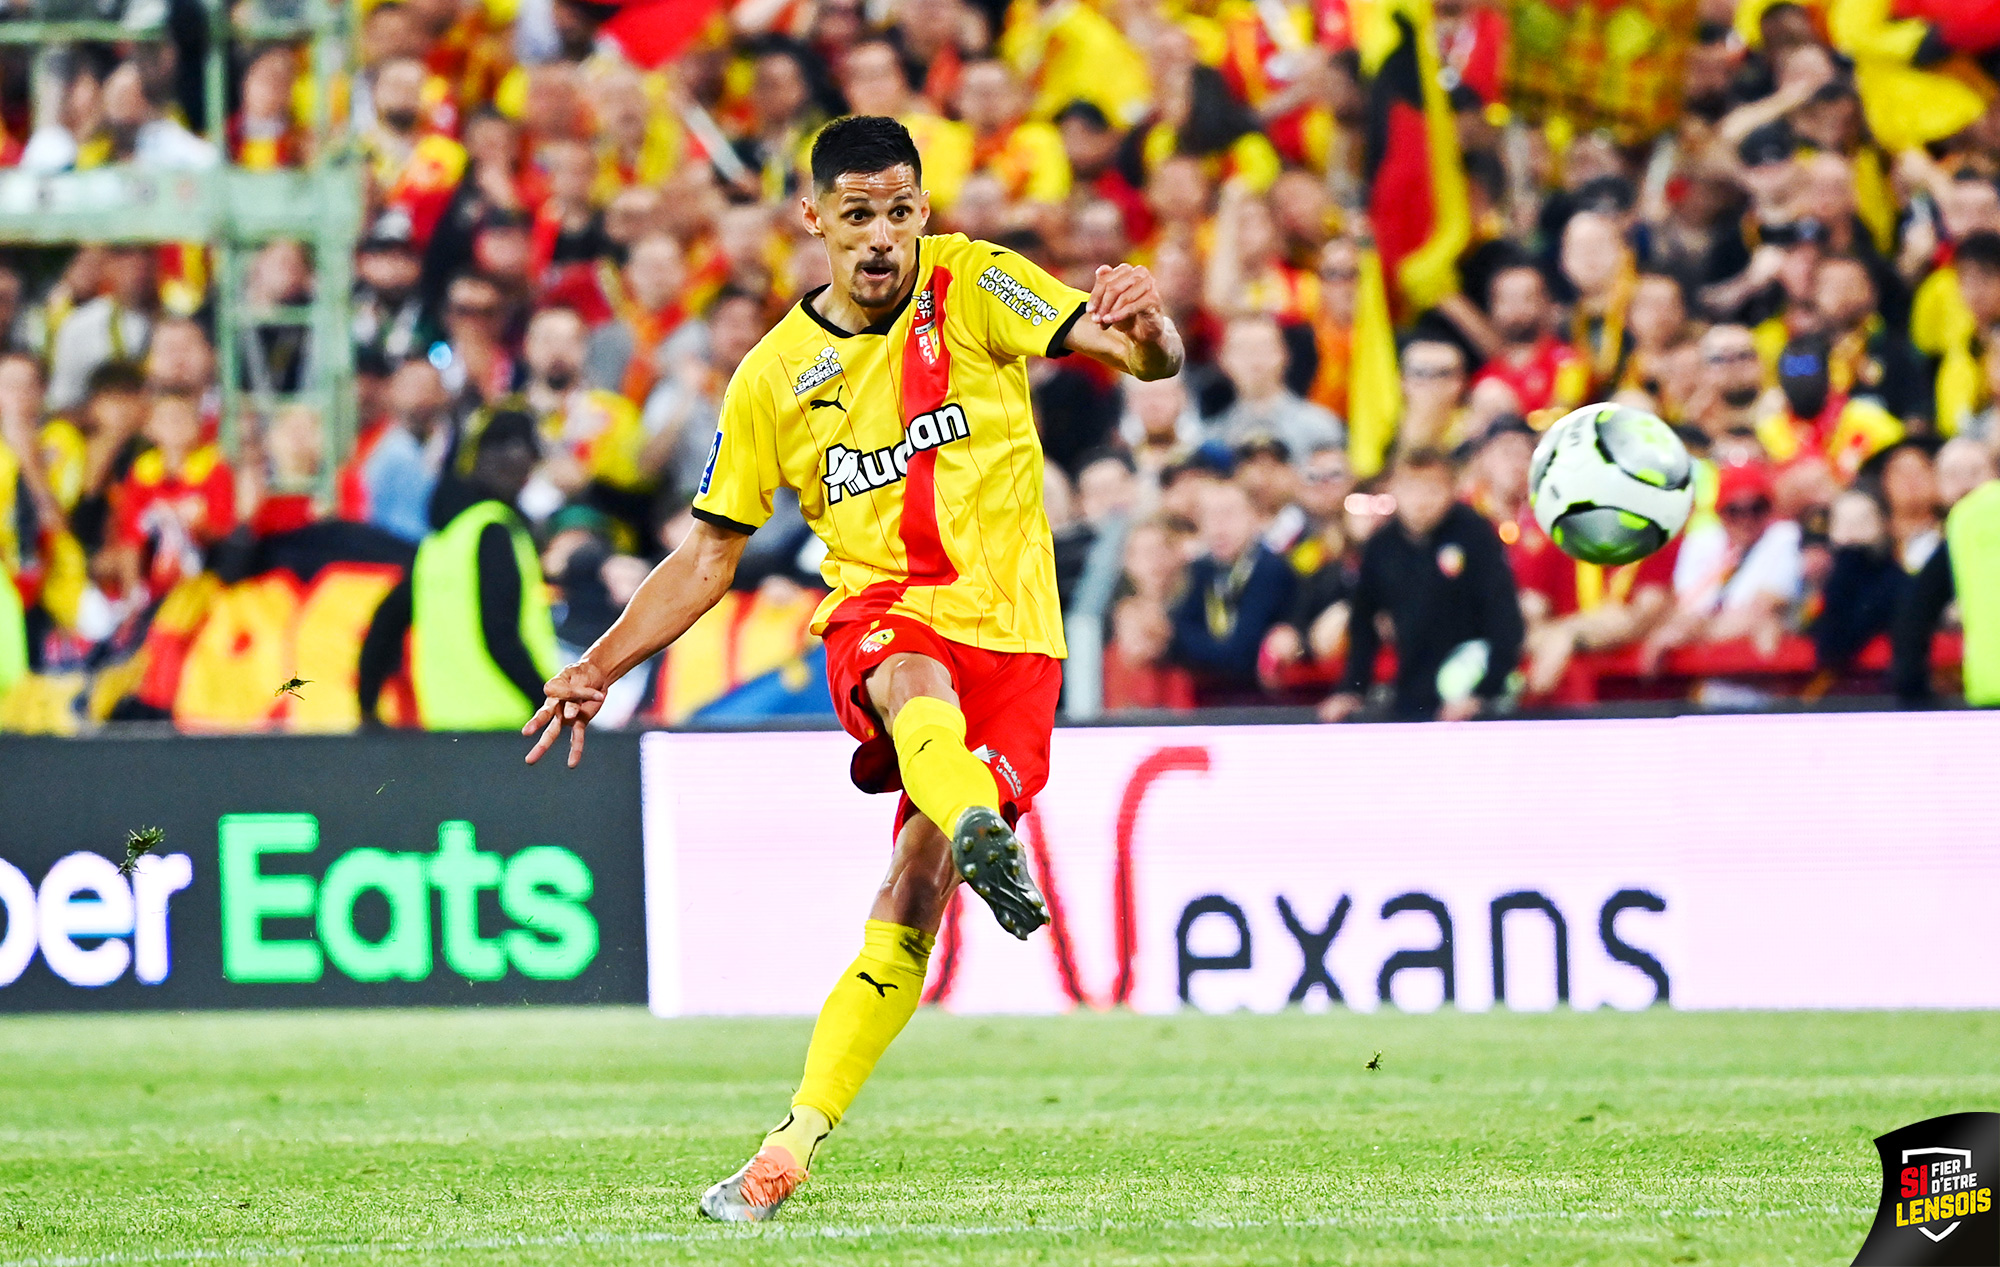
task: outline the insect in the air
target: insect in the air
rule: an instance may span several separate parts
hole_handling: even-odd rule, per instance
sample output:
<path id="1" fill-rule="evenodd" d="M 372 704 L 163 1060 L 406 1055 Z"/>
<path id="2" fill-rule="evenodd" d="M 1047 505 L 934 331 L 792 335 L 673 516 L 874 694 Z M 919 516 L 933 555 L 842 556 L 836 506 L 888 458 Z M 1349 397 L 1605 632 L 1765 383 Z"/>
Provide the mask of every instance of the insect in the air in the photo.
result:
<path id="1" fill-rule="evenodd" d="M 122 875 L 131 876 L 139 859 L 157 850 L 164 842 L 164 830 L 153 825 L 129 832 L 126 844 L 126 856 L 118 869 Z"/>
<path id="2" fill-rule="evenodd" d="M 1372 1071 L 1378 1071 L 1381 1067 L 1381 1063 L 1383 1055 L 1382 1051 L 1376 1050 L 1372 1058 L 1366 1063 L 1365 1068 Z"/>
<path id="3" fill-rule="evenodd" d="M 293 677 L 281 685 L 274 693 L 274 697 L 279 696 L 290 695 L 295 698 L 302 698 L 298 688 L 311 684 L 310 680 Z"/>

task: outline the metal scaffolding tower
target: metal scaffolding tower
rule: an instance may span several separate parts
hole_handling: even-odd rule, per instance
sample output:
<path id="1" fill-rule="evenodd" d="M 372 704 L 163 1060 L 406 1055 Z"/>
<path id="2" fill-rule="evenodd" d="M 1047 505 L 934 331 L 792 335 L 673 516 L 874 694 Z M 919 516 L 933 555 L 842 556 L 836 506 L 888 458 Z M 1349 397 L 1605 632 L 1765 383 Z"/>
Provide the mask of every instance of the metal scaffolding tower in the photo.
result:
<path id="1" fill-rule="evenodd" d="M 0 169 L 0 246 L 84 243 L 204 243 L 215 251 L 214 308 L 224 446 L 233 456 L 239 451 L 247 409 L 267 422 L 273 410 L 295 402 L 317 410 L 327 442 L 319 493 L 331 495 L 335 471 L 353 447 L 357 424 L 349 311 L 354 253 L 362 228 L 363 192 L 361 159 L 343 124 L 332 115 L 336 85 L 347 80 L 352 42 L 350 6 L 337 0 L 285 2 L 286 16 L 265 7 L 230 9 L 231 0 L 205 0 L 209 35 L 203 75 L 207 139 L 217 149 L 220 165 L 205 171 L 165 170 L 129 164 L 50 174 Z M 314 83 L 311 158 L 304 168 L 252 172 L 232 165 L 227 142 L 227 78 L 230 49 L 237 43 L 306 43 Z M 243 299 L 249 254 L 267 242 L 294 239 L 310 250 L 316 279 L 310 304 L 248 313 Z M 247 389 L 245 348 L 253 347 L 256 325 L 301 325 L 310 329 L 309 376 L 295 395 L 275 395 L 254 373 Z M 51 45 L 76 42 L 162 42 L 169 38 L 164 25 L 136 29 L 122 21 L 0 21 L 0 44 Z"/>

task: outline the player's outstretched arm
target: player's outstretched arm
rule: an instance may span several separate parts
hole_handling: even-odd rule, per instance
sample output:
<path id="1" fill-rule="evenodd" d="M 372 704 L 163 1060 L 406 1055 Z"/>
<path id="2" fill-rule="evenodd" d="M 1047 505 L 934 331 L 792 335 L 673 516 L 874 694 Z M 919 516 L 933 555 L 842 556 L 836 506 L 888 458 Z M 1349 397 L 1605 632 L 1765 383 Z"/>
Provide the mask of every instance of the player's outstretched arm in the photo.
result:
<path id="1" fill-rule="evenodd" d="M 1167 315 L 1150 272 L 1141 265 L 1099 266 L 1084 317 L 1075 323 L 1065 338 L 1065 347 L 1145 381 L 1167 378 L 1179 372 L 1185 358 L 1181 337 L 1171 318 Z"/>
<path id="2" fill-rule="evenodd" d="M 582 756 L 587 725 L 602 706 L 606 689 L 621 676 L 676 640 L 727 593 L 749 537 L 698 520 L 679 548 L 657 566 L 638 589 L 622 614 L 579 661 L 565 668 L 545 684 L 545 701 L 522 731 L 525 736 L 542 732 L 525 759 L 532 765 L 552 747 L 566 726 L 572 730 L 568 765 L 575 768 Z"/>

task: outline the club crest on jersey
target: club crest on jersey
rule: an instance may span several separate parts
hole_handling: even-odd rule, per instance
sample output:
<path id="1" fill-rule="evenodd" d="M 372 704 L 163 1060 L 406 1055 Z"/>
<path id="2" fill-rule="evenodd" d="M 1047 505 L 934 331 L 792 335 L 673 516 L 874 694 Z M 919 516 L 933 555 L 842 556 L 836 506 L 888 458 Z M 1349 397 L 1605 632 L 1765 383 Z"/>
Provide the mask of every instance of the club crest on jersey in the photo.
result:
<path id="1" fill-rule="evenodd" d="M 839 375 L 843 372 L 836 349 L 830 346 L 823 348 L 816 359 L 795 379 L 795 396 L 803 395 Z"/>
<path id="2" fill-rule="evenodd" d="M 1019 316 L 1037 327 L 1046 322 L 1056 321 L 1061 315 L 1056 307 L 1003 270 L 997 265 L 987 267 L 978 279 L 977 285 L 994 296 Z"/>
<path id="3" fill-rule="evenodd" d="M 901 443 L 865 453 L 837 444 L 826 449 L 823 479 L 829 505 L 838 503 L 845 495 L 862 495 L 905 478 L 912 455 L 969 437 L 969 424 L 963 411 L 956 403 L 946 403 L 935 411 L 917 416 L 907 427 Z"/>
<path id="4" fill-rule="evenodd" d="M 892 629 L 880 629 L 870 633 L 862 639 L 859 645 L 860 651 L 865 655 L 873 655 L 879 653 L 893 641 L 896 631 Z"/>
<path id="5" fill-rule="evenodd" d="M 927 365 L 936 366 L 941 353 L 941 340 L 935 325 L 935 303 L 932 290 L 926 289 L 917 293 L 915 304 L 915 316 L 912 332 L 920 354 Z"/>

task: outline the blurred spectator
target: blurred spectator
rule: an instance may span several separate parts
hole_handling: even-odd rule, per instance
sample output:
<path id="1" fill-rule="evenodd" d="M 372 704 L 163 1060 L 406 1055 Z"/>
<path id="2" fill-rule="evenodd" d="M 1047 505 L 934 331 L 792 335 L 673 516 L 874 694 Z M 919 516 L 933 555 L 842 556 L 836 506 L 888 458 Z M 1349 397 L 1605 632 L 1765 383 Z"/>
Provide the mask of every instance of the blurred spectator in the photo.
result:
<path id="1" fill-rule="evenodd" d="M 1119 439 L 1131 456 L 1142 478 L 1156 485 L 1162 471 L 1185 452 L 1202 442 L 1202 426 L 1180 376 L 1146 383 L 1135 381 L 1125 385 L 1123 395 L 1125 411 L 1119 425 Z"/>
<path id="2" fill-rule="evenodd" d="M 843 90 L 853 113 L 895 117 L 909 129 L 923 159 L 925 184 L 930 192 L 934 211 L 950 213 L 974 164 L 973 131 L 967 124 L 941 115 L 928 100 L 911 92 L 905 64 L 893 41 L 884 37 L 859 40 L 847 50 L 841 69 Z"/>
<path id="3" fill-rule="evenodd" d="M 725 388 L 737 366 L 768 327 L 760 300 L 753 294 L 727 289 L 716 298 L 707 315 L 704 340 L 689 339 L 678 351 L 670 374 L 648 397 L 641 420 L 646 436 L 639 462 L 640 470 L 659 479 L 679 500 L 691 499 L 705 467 Z"/>
<path id="4" fill-rule="evenodd" d="M 1959 436 L 1947 442 L 1938 450 L 1934 462 L 1938 505 L 1947 511 L 1978 486 L 2000 476 L 2000 469 L 1996 469 L 1996 455 L 1993 449 L 1975 440 Z"/>
<path id="5" fill-rule="evenodd" d="M 1311 318 L 1317 364 L 1308 399 L 1344 419 L 1349 407 L 1349 383 L 1351 368 L 1351 342 L 1360 269 L 1360 249 L 1349 239 L 1339 238 L 1328 241 L 1319 252 L 1317 263 L 1319 298 Z"/>
<path id="6" fill-rule="evenodd" d="M 1716 497 L 1717 518 L 1690 526 L 1682 542 L 1674 574 L 1677 612 L 1644 642 L 1651 663 L 1666 649 L 1696 642 L 1716 642 L 1748 638 L 1763 655 L 1772 654 L 1803 591 L 1800 525 L 1775 517 L 1773 473 L 1766 464 L 1754 461 L 1722 467 Z"/>
<path id="7" fill-rule="evenodd" d="M 1847 490 L 1834 500 L 1829 516 L 1828 541 L 1833 560 L 1824 584 L 1820 611 L 1810 630 L 1820 668 L 1842 671 L 1873 637 L 1889 631 L 1895 614 L 1909 586 L 1909 576 L 1898 563 L 1892 550 L 1883 508 L 1874 496 L 1861 490 Z"/>
<path id="8" fill-rule="evenodd" d="M 1980 708 L 2000 705 L 2000 613 L 2000 491 L 2000 481 L 1989 479 L 1960 498 L 1947 519 L 1945 544 L 1933 552 L 1913 582 L 1895 618 L 1893 678 L 1898 695 L 1909 705 L 1928 703 L 1933 695 L 1930 667 L 1931 642 L 1948 607 L 1956 601 L 1964 634 L 1963 680 L 1966 702 Z"/>
<path id="9" fill-rule="evenodd" d="M 204 550 L 231 530 L 236 522 L 235 476 L 215 444 L 202 442 L 203 427 L 198 405 L 185 397 L 163 395 L 151 401 L 142 433 L 151 448 L 137 457 L 112 496 L 116 519 L 110 546 L 110 572 L 122 593 L 162 597 L 179 580 L 202 571 Z"/>
<path id="10" fill-rule="evenodd" d="M 1397 432 L 1397 446 L 1406 451 L 1429 448 L 1450 450 L 1468 438 L 1464 405 L 1466 382 L 1465 354 L 1456 343 L 1421 335 L 1408 341 L 1401 352 L 1401 390 L 1404 408 Z"/>
<path id="11" fill-rule="evenodd" d="M 473 443 L 473 459 L 467 483 L 475 500 L 424 541 L 412 571 L 383 599 L 370 624 L 361 651 L 358 686 L 361 714 L 368 723 L 377 719 L 381 687 L 403 662 L 405 637 L 414 631 L 411 671 L 420 719 L 425 728 L 448 730 L 518 729 L 533 714 L 544 681 L 558 670 L 556 638 L 539 559 L 515 505 L 539 458 L 536 420 L 525 412 L 497 410 Z"/>
<path id="12" fill-rule="evenodd" d="M 306 159 L 309 137 L 299 125 L 294 94 L 298 76 L 298 53 L 288 45 L 267 48 L 253 57 L 243 76 L 240 108 L 229 120 L 228 141 L 232 161 L 247 169 L 261 171 L 300 166 Z"/>
<path id="13" fill-rule="evenodd" d="M 1323 445 L 1345 443 L 1345 431 L 1339 419 L 1303 398 L 1286 386 L 1287 348 L 1276 321 L 1268 316 L 1257 315 L 1236 317 L 1226 325 L 1218 362 L 1235 392 L 1234 403 L 1216 421 L 1215 434 L 1232 448 L 1260 435 L 1276 436 L 1293 453 L 1304 453 Z"/>
<path id="14" fill-rule="evenodd" d="M 1619 381 L 1631 351 L 1632 338 L 1628 326 L 1635 285 L 1634 264 L 1617 218 L 1599 211 L 1585 211 L 1572 217 L 1564 228 L 1560 254 L 1563 276 L 1577 296 L 1573 306 L 1571 347 L 1583 370 L 1574 384 L 1559 384 L 1547 406 L 1538 406 L 1522 397 L 1528 410 L 1546 407 L 1566 412 L 1589 397 L 1609 390 Z"/>
<path id="15" fill-rule="evenodd" d="M 419 285 L 422 273 L 422 257 L 415 247 L 413 227 L 408 212 L 394 207 L 377 216 L 357 249 L 355 268 L 356 283 L 352 300 L 351 331 L 355 348 L 371 350 L 392 367 L 425 352 L 428 333 Z"/>
<path id="16" fill-rule="evenodd" d="M 1250 501 L 1261 542 L 1280 557 L 1286 556 L 1302 535 L 1307 525 L 1305 513 L 1295 502 L 1300 482 L 1291 448 L 1273 434 L 1253 434 L 1235 448 L 1233 481 L 1244 490 Z"/>
<path id="17" fill-rule="evenodd" d="M 635 534 L 644 529 L 645 495 L 651 484 L 638 464 L 645 440 L 638 409 L 626 395 L 588 386 L 583 375 L 588 350 L 584 322 L 573 310 L 547 307 L 532 318 L 522 350 L 528 378 L 524 391 L 525 406 L 538 421 L 545 445 L 541 464 L 520 500 L 522 513 L 538 523 L 589 488 L 600 501 L 599 508 L 632 524 Z"/>
<path id="18" fill-rule="evenodd" d="M 1520 412 L 1545 424 L 1583 403 L 1590 386 L 1591 367 L 1569 343 L 1559 341 L 1552 332 L 1555 313 L 1542 272 L 1532 265 L 1524 264 L 1502 269 L 1493 276 L 1490 303 L 1492 321 L 1499 347 L 1473 379 L 1474 386 L 1491 379 L 1511 388 Z"/>
<path id="19" fill-rule="evenodd" d="M 1186 592 L 1173 609 L 1172 658 L 1195 674 L 1204 702 L 1240 701 L 1256 688 L 1258 653 L 1267 632 L 1288 612 L 1296 580 L 1290 567 L 1258 539 L 1256 513 L 1247 492 L 1235 483 L 1216 482 L 1199 493 L 1196 521 L 1203 553 L 1188 568 Z"/>
<path id="20" fill-rule="evenodd" d="M 425 129 L 423 103 L 427 74 L 422 62 L 413 57 L 396 57 L 376 67 L 371 83 L 374 124 L 361 138 L 374 188 L 383 203 L 402 209 L 411 219 L 413 240 L 420 248 L 426 245 L 467 168 L 466 150 L 457 140 Z"/>
<path id="21" fill-rule="evenodd" d="M 1780 465 L 1801 457 L 1827 460 L 1844 481 L 1851 481 L 1868 458 L 1903 437 L 1903 426 L 1874 400 L 1854 398 L 1835 391 L 1831 350 L 1825 337 L 1816 335 L 1793 339 L 1780 355 L 1777 370 L 1785 408 L 1764 416 L 1757 425 L 1757 435 L 1767 454 Z"/>
<path id="22" fill-rule="evenodd" d="M 311 334 L 309 323 L 280 310 L 301 307 L 311 302 L 312 265 L 303 245 L 292 240 L 273 241 L 258 251 L 250 263 L 244 296 L 245 314 L 251 324 L 243 359 L 245 386 L 260 394 L 297 392 L 310 380 Z"/>
<path id="23" fill-rule="evenodd" d="M 680 245 L 666 234 L 649 234 L 634 243 L 609 299 L 611 318 L 589 332 L 585 377 L 591 387 L 617 392 L 629 400 L 643 402 L 662 374 L 661 360 L 671 336 L 687 321 L 679 300 L 687 276 Z"/>
<path id="24" fill-rule="evenodd" d="M 143 356 L 159 306 L 156 264 L 151 250 L 139 246 L 116 246 L 109 249 L 103 261 L 104 293 L 81 303 L 63 319 L 55 333 L 50 360 L 49 393 L 51 408 L 68 409 L 82 401 L 91 372 L 107 362 L 137 363 Z"/>
<path id="25" fill-rule="evenodd" d="M 156 323 L 148 345 L 144 368 L 147 389 L 152 392 L 181 395 L 198 402 L 206 426 L 212 429 L 220 415 L 220 402 L 216 374 L 216 355 L 206 333 L 197 321 L 182 317 L 166 317 Z"/>
<path id="26" fill-rule="evenodd" d="M 431 359 L 439 366 L 447 387 L 460 400 L 474 406 L 501 397 L 510 390 L 515 371 L 514 358 L 503 338 L 507 314 L 501 289 L 478 274 L 466 274 L 453 279 L 448 287 L 443 322 L 446 342 L 431 349 Z"/>
<path id="27" fill-rule="evenodd" d="M 1110 712 L 1139 708 L 1192 708 L 1196 701 L 1192 674 L 1169 661 L 1175 631 L 1169 610 L 1179 596 L 1183 569 L 1171 527 L 1157 519 L 1136 524 L 1127 535 L 1124 552 L 1125 577 L 1132 592 L 1113 604 L 1109 639 L 1103 655 L 1103 708 Z"/>
<path id="28" fill-rule="evenodd" d="M 973 170 L 992 176 L 1017 212 L 1010 219 L 1010 227 L 1036 223 L 1044 210 L 1064 201 L 1070 194 L 1071 172 L 1060 133 L 1049 122 L 1024 119 L 1026 103 L 1020 86 L 1012 71 L 999 60 L 979 60 L 966 65 L 959 76 L 956 100 L 959 115 L 973 131 Z"/>
<path id="29" fill-rule="evenodd" d="M 410 360 L 398 368 L 389 387 L 389 424 L 375 443 L 360 474 L 365 497 L 365 521 L 403 539 L 418 543 L 432 530 L 429 507 L 452 436 L 451 399 L 436 368 L 425 360 Z"/>
<path id="30" fill-rule="evenodd" d="M 1454 474 L 1449 459 L 1432 449 L 1407 450 L 1398 460 L 1387 491 L 1395 499 L 1395 519 L 1367 539 L 1347 618 L 1349 649 L 1341 689 L 1320 707 L 1322 720 L 1342 721 L 1362 708 L 1373 683 L 1380 640 L 1377 619 L 1387 613 L 1393 625 L 1397 664 L 1392 714 L 1402 720 L 1459 720 L 1472 717 L 1501 699 L 1520 654 L 1524 629 L 1514 581 L 1498 536 L 1486 519 L 1454 498 Z"/>
<path id="31" fill-rule="evenodd" d="M 1813 309 L 1830 342 L 1829 378 L 1833 389 L 1855 400 L 1872 401 L 1900 420 L 1929 420 L 1934 416 L 1933 384 L 1923 362 L 1905 338 L 1891 330 L 1881 315 L 1877 283 L 1867 264 L 1853 256 L 1832 256 L 1821 262 L 1814 276 Z"/>
<path id="32" fill-rule="evenodd" d="M 206 169 L 220 161 L 214 147 L 188 130 L 186 126 L 167 112 L 172 103 L 170 82 L 148 83 L 135 58 L 120 65 L 104 82 L 102 101 L 102 138 L 106 146 L 102 157 L 93 156 L 88 143 L 79 152 L 77 166 L 87 166 L 102 162 L 132 162 L 144 166 L 172 169 Z"/>
<path id="33" fill-rule="evenodd" d="M 1887 528 L 1893 554 L 1906 572 L 1917 573 L 1941 541 L 1941 501 L 1930 447 L 1920 441 L 1908 441 L 1884 450 L 1863 469 L 1863 482 L 1878 487 L 1887 512 Z"/>
<path id="34" fill-rule="evenodd" d="M 1722 324 L 1712 327 L 1701 339 L 1702 378 L 1690 402 L 1687 421 L 1713 442 L 1731 434 L 1754 435 L 1758 416 L 1758 405 L 1764 393 L 1763 369 L 1751 330 L 1738 324 Z"/>

